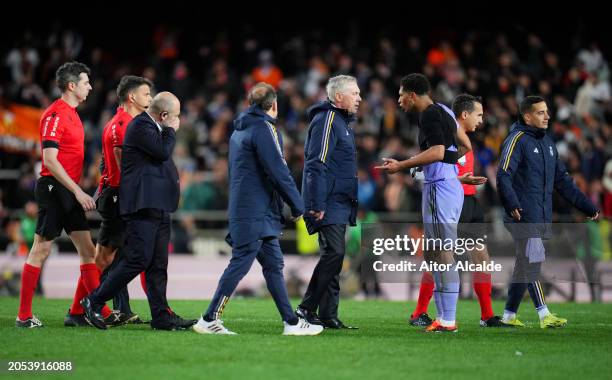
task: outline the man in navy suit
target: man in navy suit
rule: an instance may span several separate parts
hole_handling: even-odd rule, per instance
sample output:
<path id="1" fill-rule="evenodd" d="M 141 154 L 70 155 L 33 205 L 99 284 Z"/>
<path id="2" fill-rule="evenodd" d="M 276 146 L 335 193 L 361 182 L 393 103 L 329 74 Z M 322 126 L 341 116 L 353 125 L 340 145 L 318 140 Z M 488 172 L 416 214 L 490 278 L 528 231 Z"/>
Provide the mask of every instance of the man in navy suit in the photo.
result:
<path id="1" fill-rule="evenodd" d="M 184 320 L 171 311 L 166 300 L 168 249 L 170 235 L 170 213 L 177 209 L 180 191 L 178 173 L 171 156 L 175 145 L 175 134 L 179 127 L 180 101 L 170 92 L 162 92 L 156 96 L 147 110 L 134 118 L 128 126 L 125 133 L 121 163 L 121 175 L 119 200 L 120 204 L 120 213 L 126 222 L 125 259 L 109 275 L 106 281 L 81 302 L 85 310 L 85 316 L 90 323 L 101 330 L 106 328 L 99 312 L 102 305 L 111 298 L 141 272 L 145 271 L 147 294 L 152 316 L 151 327 L 155 329 L 170 330 L 186 329 L 196 322 L 195 320 Z"/>
<path id="2" fill-rule="evenodd" d="M 265 83 L 259 83 L 250 90 L 248 99 L 251 106 L 234 121 L 234 131 L 230 139 L 229 160 L 230 193 L 229 204 L 229 232 L 227 240 L 232 247 L 232 256 L 228 266 L 221 277 L 215 294 L 208 308 L 193 328 L 195 332 L 202 334 L 235 334 L 226 328 L 221 320 L 221 316 L 228 301 L 240 281 L 249 271 L 255 259 L 261 264 L 266 282 L 284 323 L 283 335 L 317 335 L 324 329 L 320 326 L 315 326 L 296 316 L 289 301 L 283 275 L 283 258 L 278 239 L 285 222 L 282 213 L 284 201 L 290 206 L 292 219 L 297 221 L 304 213 L 304 205 L 288 167 L 283 157 L 283 145 L 282 136 L 276 127 L 277 105 L 277 96 L 273 87 Z"/>

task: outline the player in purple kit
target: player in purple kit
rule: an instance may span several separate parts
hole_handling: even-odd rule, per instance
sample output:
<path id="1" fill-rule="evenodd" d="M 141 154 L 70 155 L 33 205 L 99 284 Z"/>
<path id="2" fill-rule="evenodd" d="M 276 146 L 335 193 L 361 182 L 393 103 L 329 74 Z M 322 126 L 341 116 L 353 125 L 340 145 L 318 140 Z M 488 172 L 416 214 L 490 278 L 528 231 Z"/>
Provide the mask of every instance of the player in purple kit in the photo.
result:
<path id="1" fill-rule="evenodd" d="M 422 200 L 422 212 L 426 238 L 436 238 L 438 242 L 444 243 L 457 240 L 457 228 L 463 203 L 463 190 L 458 178 L 458 171 L 455 164 L 459 158 L 472 148 L 469 139 L 463 130 L 458 128 L 452 111 L 442 104 L 434 103 L 429 94 L 431 89 L 428 79 L 422 74 L 414 73 L 402 78 L 400 87 L 398 103 L 405 112 L 415 111 L 420 113 L 419 142 L 421 153 L 407 160 L 399 161 L 389 158 L 383 158 L 383 165 L 376 167 L 391 174 L 417 167 L 423 167 L 425 179 Z M 459 289 L 459 277 L 452 251 L 444 250 L 440 245 L 426 251 L 426 260 L 441 264 L 450 264 L 450 270 L 432 270 L 436 287 L 434 297 L 437 309 L 437 318 L 425 331 L 432 332 L 444 331 L 449 332 L 457 331 L 455 318 Z"/>

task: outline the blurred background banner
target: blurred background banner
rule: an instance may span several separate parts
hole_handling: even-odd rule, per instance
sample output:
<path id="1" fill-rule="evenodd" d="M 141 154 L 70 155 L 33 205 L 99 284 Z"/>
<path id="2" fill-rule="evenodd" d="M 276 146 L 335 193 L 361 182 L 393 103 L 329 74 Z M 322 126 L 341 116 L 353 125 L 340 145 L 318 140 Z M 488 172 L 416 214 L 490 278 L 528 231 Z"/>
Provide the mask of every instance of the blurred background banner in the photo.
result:
<path id="1" fill-rule="evenodd" d="M 44 109 L 14 103 L 10 103 L 6 108 L 0 107 L 0 149 L 11 152 L 30 153 L 36 154 L 38 151 L 40 134 L 39 129 L 39 122 Z"/>

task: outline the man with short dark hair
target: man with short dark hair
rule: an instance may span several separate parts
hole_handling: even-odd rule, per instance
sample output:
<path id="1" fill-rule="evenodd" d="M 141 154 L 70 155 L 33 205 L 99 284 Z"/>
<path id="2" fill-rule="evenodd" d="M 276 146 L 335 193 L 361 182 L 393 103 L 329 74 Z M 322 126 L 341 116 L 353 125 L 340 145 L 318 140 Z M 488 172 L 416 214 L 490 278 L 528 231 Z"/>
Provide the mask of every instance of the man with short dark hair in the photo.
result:
<path id="1" fill-rule="evenodd" d="M 217 288 L 208 308 L 193 327 L 194 331 L 201 334 L 216 334 L 235 335 L 225 327 L 221 318 L 226 305 L 238 284 L 250 269 L 255 259 L 261 264 L 268 289 L 273 297 L 284 324 L 283 335 L 318 335 L 323 327 L 309 324 L 294 314 L 288 297 L 283 274 L 283 258 L 278 239 L 285 222 L 282 213 L 284 201 L 290 206 L 293 220 L 298 220 L 304 212 L 303 203 L 283 156 L 283 145 L 282 136 L 278 131 L 276 125 L 277 107 L 276 92 L 271 85 L 262 82 L 255 85 L 248 94 L 249 108 L 234 121 L 234 131 L 230 137 L 229 160 L 229 179 L 230 185 L 229 208 L 229 233 L 226 240 L 232 247 L 232 257 L 219 282 Z"/>
<path id="2" fill-rule="evenodd" d="M 95 250 L 85 213 L 95 209 L 94 200 L 78 186 L 82 174 L 84 157 L 84 128 L 75 107 L 85 101 L 89 92 L 92 88 L 89 79 L 90 69 L 80 62 L 69 62 L 61 66 L 56 73 L 56 82 L 63 95 L 45 110 L 40 120 L 40 133 L 42 156 L 41 176 L 37 181 L 35 194 L 39 209 L 36 231 L 33 244 L 23 269 L 21 282 L 20 303 L 16 326 L 23 328 L 35 328 L 43 326 L 42 322 L 32 314 L 32 300 L 40 273 L 40 269 L 49 255 L 53 240 L 65 230 L 74 244 L 80 257 L 80 266 L 81 272 L 70 313 L 83 314 L 79 301 L 99 285 L 100 272 L 94 261 Z M 112 323 L 117 317 L 105 305 L 101 313 L 107 323 Z"/>
<path id="3" fill-rule="evenodd" d="M 486 236 L 484 212 L 476 197 L 476 186 L 486 182 L 486 177 L 474 176 L 474 155 L 472 151 L 468 151 L 465 155 L 459 158 L 457 164 L 459 179 L 462 184 L 464 197 L 458 228 L 459 237 L 476 239 Z M 460 94 L 453 100 L 452 109 L 459 128 L 466 133 L 472 133 L 483 124 L 483 107 L 482 98 L 468 94 Z M 480 327 L 505 327 L 499 316 L 494 315 L 491 297 L 491 274 L 486 272 L 472 272 L 472 284 L 480 305 L 481 311 Z M 414 326 L 429 326 L 433 322 L 427 313 L 429 303 L 434 291 L 434 281 L 430 272 L 423 272 L 419 292 L 416 308 L 410 317 L 409 323 Z M 470 260 L 475 263 L 487 263 L 490 259 L 486 246 L 482 249 L 469 250 Z"/>
<path id="4" fill-rule="evenodd" d="M 553 190 L 557 191 L 563 198 L 594 221 L 600 213 L 590 200 L 577 187 L 560 159 L 554 142 L 546 133 L 550 117 L 545 99 L 538 96 L 527 96 L 519 105 L 521 120 L 513 125 L 502 146 L 502 153 L 497 175 L 498 192 L 505 211 L 504 222 L 514 239 L 515 245 L 516 260 L 502 322 L 515 327 L 525 327 L 517 317 L 518 308 L 526 290 L 528 290 L 539 316 L 541 328 L 557 328 L 567 325 L 567 319 L 558 317 L 549 311 L 539 279 L 542 264 L 545 259 L 545 250 L 542 240 L 550 237 L 550 223 L 552 223 L 552 198 Z"/>
<path id="5" fill-rule="evenodd" d="M 434 238 L 441 242 L 457 240 L 457 228 L 463 203 L 463 190 L 458 179 L 457 160 L 466 152 L 471 150 L 471 144 L 462 129 L 458 128 L 453 112 L 447 107 L 432 100 L 430 94 L 431 89 L 429 81 L 423 74 L 413 73 L 401 79 L 398 103 L 405 112 L 415 111 L 420 113 L 419 136 L 420 154 L 402 162 L 389 158 L 383 158 L 384 164 L 376 168 L 392 174 L 400 171 L 422 166 L 425 178 L 422 200 L 422 210 L 425 238 Z M 425 329 L 429 332 L 457 332 L 457 327 L 455 322 L 460 280 L 452 250 L 445 250 L 440 246 L 425 252 L 427 261 L 448 265 L 451 269 L 431 271 L 435 284 L 434 297 L 438 315 L 435 321 Z"/>

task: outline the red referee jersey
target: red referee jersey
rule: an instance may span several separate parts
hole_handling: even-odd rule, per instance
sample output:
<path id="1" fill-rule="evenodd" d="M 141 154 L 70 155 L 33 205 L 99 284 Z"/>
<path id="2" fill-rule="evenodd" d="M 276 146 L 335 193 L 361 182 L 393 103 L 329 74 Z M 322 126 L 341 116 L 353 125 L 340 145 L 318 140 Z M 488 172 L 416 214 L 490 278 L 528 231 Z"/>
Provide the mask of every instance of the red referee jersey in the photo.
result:
<path id="1" fill-rule="evenodd" d="M 58 149 L 58 154 L 57 159 L 67 173 L 74 182 L 78 184 L 82 175 L 84 158 L 84 130 L 83 125 L 79 116 L 74 108 L 60 98 L 51 104 L 43 113 L 40 123 L 40 129 L 41 149 L 53 147 Z M 53 176 L 45 165 L 43 156 L 42 163 L 41 176 Z"/>
<path id="2" fill-rule="evenodd" d="M 102 138 L 102 148 L 104 160 L 104 167 L 101 178 L 101 186 L 105 183 L 114 187 L 118 187 L 120 180 L 120 169 L 117 164 L 114 153 L 114 147 L 122 147 L 126 127 L 132 119 L 132 116 L 125 111 L 122 107 L 118 107 L 116 113 L 110 121 L 106 125 L 103 131 Z"/>
<path id="3" fill-rule="evenodd" d="M 474 156 L 472 151 L 468 151 L 464 156 L 460 158 L 456 164 L 458 168 L 459 176 L 469 172 L 474 174 Z M 476 194 L 476 185 L 462 184 L 463 189 L 464 191 L 464 195 L 469 196 Z"/>

